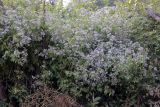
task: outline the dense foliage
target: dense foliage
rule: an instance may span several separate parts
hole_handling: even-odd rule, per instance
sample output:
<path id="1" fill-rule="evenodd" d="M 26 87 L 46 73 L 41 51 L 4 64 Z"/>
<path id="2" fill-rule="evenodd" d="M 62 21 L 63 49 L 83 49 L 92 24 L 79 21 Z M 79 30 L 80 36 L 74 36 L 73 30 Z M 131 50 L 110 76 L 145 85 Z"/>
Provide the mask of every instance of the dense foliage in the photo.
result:
<path id="1" fill-rule="evenodd" d="M 17 1 L 4 0 L 1 6 L 0 17 L 0 82 L 6 89 L 7 96 L 2 105 L 6 102 L 6 107 L 8 103 L 17 107 L 24 101 L 25 96 L 35 92 L 38 87 L 47 85 L 62 92 L 75 97 L 78 101 L 80 103 L 86 107 L 130 107 L 135 106 L 146 107 L 151 99 L 147 95 L 149 88 L 153 86 L 156 87 L 159 85 L 160 71 L 160 23 L 147 17 L 143 7 L 135 10 L 135 3 L 129 2 L 129 1 L 117 3 L 118 7 L 111 7 L 97 8 L 95 2 L 88 1 L 88 3 L 77 3 L 76 1 L 67 8 L 63 8 L 59 5 L 50 5 L 44 1 L 36 0 L 15 0 Z M 141 2 L 137 2 L 137 4 L 142 4 Z"/>

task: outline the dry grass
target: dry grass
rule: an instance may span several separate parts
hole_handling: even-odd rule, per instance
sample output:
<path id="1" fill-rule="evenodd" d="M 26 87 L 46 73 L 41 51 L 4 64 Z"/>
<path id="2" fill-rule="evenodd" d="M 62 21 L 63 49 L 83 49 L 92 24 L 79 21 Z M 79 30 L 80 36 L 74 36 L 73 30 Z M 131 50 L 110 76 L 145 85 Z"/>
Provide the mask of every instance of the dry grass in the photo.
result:
<path id="1" fill-rule="evenodd" d="M 77 103 L 75 99 L 65 94 L 59 93 L 59 92 L 54 90 L 47 87 L 43 87 L 45 88 L 42 88 L 38 90 L 33 94 L 26 97 L 25 101 L 23 102 L 22 107 L 82 107 L 81 105 Z"/>

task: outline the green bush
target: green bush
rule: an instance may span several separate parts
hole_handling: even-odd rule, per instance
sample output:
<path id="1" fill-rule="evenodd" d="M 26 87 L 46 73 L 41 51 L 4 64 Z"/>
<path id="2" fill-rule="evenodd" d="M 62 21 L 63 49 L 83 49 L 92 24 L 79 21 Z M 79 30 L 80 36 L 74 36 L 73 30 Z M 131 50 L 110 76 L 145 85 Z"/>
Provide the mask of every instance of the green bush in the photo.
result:
<path id="1" fill-rule="evenodd" d="M 160 62 L 159 64 L 160 60 L 160 32 L 159 34 L 160 30 L 160 24 L 159 22 L 152 19 L 151 18 L 139 15 L 140 16 L 133 17 L 131 23 L 133 24 L 130 24 L 131 31 L 130 32 L 130 36 L 133 41 L 138 41 L 142 46 L 146 48 L 146 50 L 148 50 L 148 67 L 147 69 L 151 70 L 151 72 L 152 70 L 155 76 L 155 81 L 158 82 L 160 76 L 158 72 L 159 72 Z"/>
<path id="2" fill-rule="evenodd" d="M 31 5 L 25 8 L 20 3 L 20 7 L 15 8 L 9 5 L 5 6 L 6 11 L 0 18 L 0 76 L 0 80 L 5 81 L 7 86 L 10 97 L 15 97 L 20 103 L 26 95 L 32 93 L 39 86 L 38 82 L 43 83 L 40 85 L 48 85 L 63 92 L 71 95 L 77 98 L 79 102 L 88 107 L 105 107 L 109 106 L 113 107 L 134 106 L 138 105 L 142 106 L 146 106 L 147 101 L 143 99 L 145 95 L 145 89 L 147 85 L 152 85 L 154 81 L 150 66 L 147 61 L 154 57 L 159 57 L 159 22 L 155 22 L 143 16 L 138 15 L 136 16 L 129 12 L 128 11 L 129 16 L 122 16 L 116 8 L 107 7 L 93 11 L 87 9 L 86 5 L 82 4 L 75 11 L 69 8 L 60 10 L 50 10 L 51 7 L 46 6 L 42 3 L 38 2 L 35 3 L 31 2 L 25 2 Z M 140 102 L 139 98 L 142 99 Z"/>

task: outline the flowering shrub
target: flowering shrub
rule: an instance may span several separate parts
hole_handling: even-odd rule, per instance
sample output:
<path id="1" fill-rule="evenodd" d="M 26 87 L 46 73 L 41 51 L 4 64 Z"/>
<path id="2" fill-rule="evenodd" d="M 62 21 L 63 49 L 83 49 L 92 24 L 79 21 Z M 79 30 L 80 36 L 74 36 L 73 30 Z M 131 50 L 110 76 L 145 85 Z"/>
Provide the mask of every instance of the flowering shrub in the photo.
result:
<path id="1" fill-rule="evenodd" d="M 85 8 L 78 8 L 77 15 L 73 16 L 74 11 L 69 8 L 65 10 L 55 11 L 54 10 L 50 11 L 50 7 L 46 6 L 40 2 L 25 2 L 32 5 L 26 8 L 19 6 L 16 8 L 9 6 L 5 6 L 4 14 L 0 18 L 0 68 L 0 79 L 8 83 L 7 87 L 11 97 L 18 96 L 17 100 L 22 101 L 23 97 L 31 92 L 32 93 L 40 84 L 42 85 L 46 84 L 60 90 L 60 91 L 71 95 L 77 98 L 79 102 L 88 107 L 103 106 L 112 106 L 110 107 L 145 105 L 137 98 L 144 96 L 145 93 L 141 93 L 146 84 L 151 82 L 152 76 L 149 70 L 144 67 L 149 64 L 147 62 L 150 54 L 146 47 L 139 40 L 133 40 L 130 35 L 138 33 L 133 30 L 139 31 L 141 30 L 127 26 L 134 20 L 127 17 L 123 17 L 117 12 L 115 7 L 106 7 L 95 11 L 91 11 Z M 36 3 L 39 4 L 37 7 Z"/>
<path id="2" fill-rule="evenodd" d="M 135 101 L 137 96 L 140 92 L 141 82 L 147 78 L 148 72 L 145 70 L 143 65 L 146 63 L 147 58 L 147 52 L 138 42 L 134 42 L 130 40 L 128 36 L 129 34 L 127 26 L 128 20 L 121 17 L 117 14 L 112 14 L 109 10 L 104 8 L 92 13 L 89 17 L 81 18 L 71 22 L 67 20 L 66 23 L 60 25 L 61 31 L 56 28 L 51 28 L 57 35 L 61 35 L 64 41 L 62 50 L 58 51 L 54 48 L 50 47 L 46 53 L 49 53 L 48 58 L 52 58 L 56 53 L 59 59 L 55 58 L 51 65 L 52 70 L 51 71 L 53 74 L 52 79 L 56 78 L 59 88 L 63 91 L 76 96 L 84 101 L 89 101 L 88 106 L 108 105 L 107 104 L 112 106 L 119 105 L 123 106 L 125 102 L 124 100 L 118 102 L 117 100 L 121 99 L 126 98 L 131 101 Z M 128 97 L 133 94 L 135 94 L 134 98 L 130 99 Z M 119 93 L 119 89 L 125 90 L 125 92 Z M 107 97 L 107 101 L 102 102 L 104 97 Z M 60 75 L 54 77 L 59 70 Z M 112 8 L 111 11 L 115 11 Z M 128 94 L 129 96 L 125 96 Z M 104 104 L 102 103 L 107 102 Z"/>

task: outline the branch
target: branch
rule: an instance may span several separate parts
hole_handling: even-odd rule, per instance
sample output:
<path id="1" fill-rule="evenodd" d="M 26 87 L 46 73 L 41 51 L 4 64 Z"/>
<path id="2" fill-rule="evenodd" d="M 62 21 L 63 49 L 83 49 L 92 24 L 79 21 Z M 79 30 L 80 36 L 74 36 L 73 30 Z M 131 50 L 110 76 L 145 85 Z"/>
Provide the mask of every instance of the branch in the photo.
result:
<path id="1" fill-rule="evenodd" d="M 160 22 L 160 13 L 158 13 L 154 12 L 151 8 L 147 8 L 145 9 L 148 16 L 155 20 Z"/>
<path id="2" fill-rule="evenodd" d="M 0 0 L 0 6 L 4 7 L 2 6 L 4 6 L 2 1 Z"/>
<path id="3" fill-rule="evenodd" d="M 5 14 L 6 16 L 6 11 L 3 3 L 2 0 L 0 0 L 0 10 L 4 16 Z"/>

